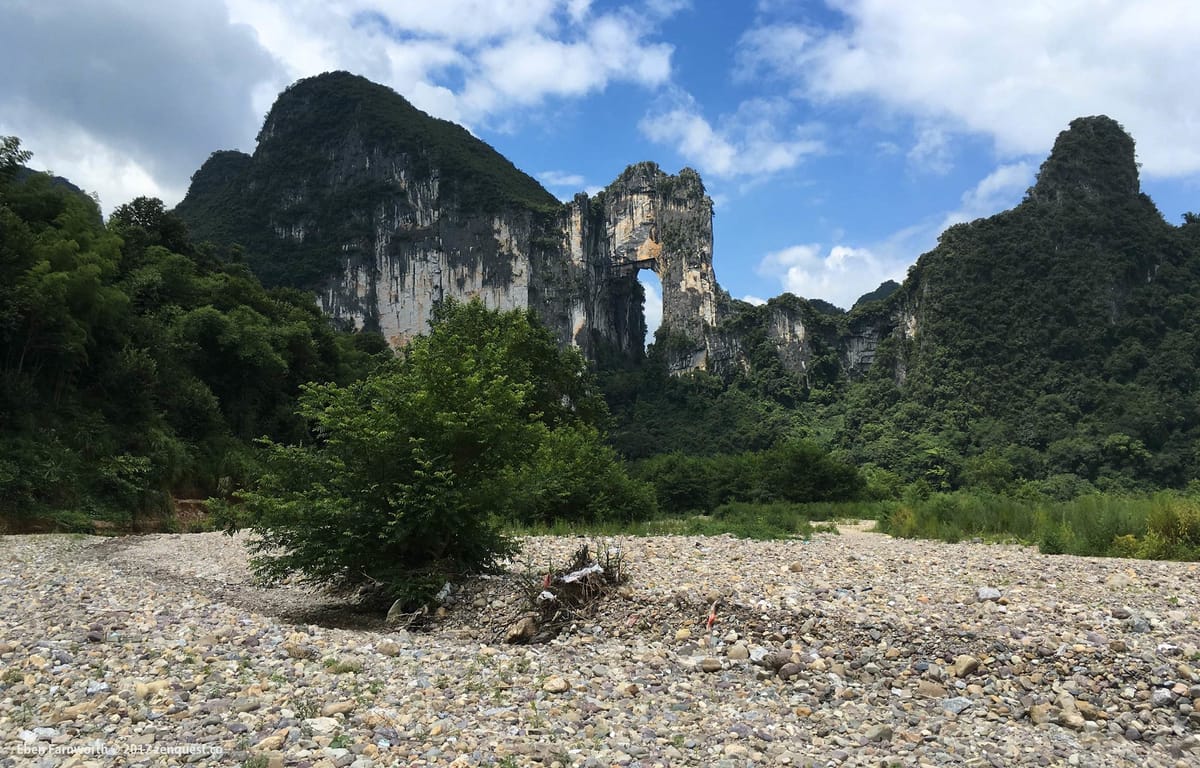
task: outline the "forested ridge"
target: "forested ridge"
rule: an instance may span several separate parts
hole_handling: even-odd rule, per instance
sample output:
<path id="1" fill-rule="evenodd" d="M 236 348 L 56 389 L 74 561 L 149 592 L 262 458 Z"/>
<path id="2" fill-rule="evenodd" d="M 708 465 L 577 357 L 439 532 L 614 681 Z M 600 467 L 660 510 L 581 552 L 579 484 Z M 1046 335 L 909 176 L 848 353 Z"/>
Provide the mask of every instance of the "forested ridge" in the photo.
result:
<path id="1" fill-rule="evenodd" d="M 876 493 L 890 495 L 915 482 L 933 492 L 969 488 L 1065 500 L 1094 491 L 1135 492 L 1184 487 L 1200 476 L 1200 404 L 1196 388 L 1200 346 L 1200 219 L 1190 214 L 1180 226 L 1169 225 L 1139 186 L 1132 139 L 1109 117 L 1080 118 L 1064 131 L 1023 202 L 1008 212 L 951 227 L 911 269 L 903 285 L 885 284 L 844 313 L 821 302 L 787 295 L 771 300 L 803 319 L 814 353 L 802 377 L 780 366 L 779 345 L 764 334 L 771 308 L 734 302 L 722 327 L 742 340 L 753 364 L 726 382 L 702 372 L 668 377 L 654 347 L 640 366 L 611 366 L 606 385 L 619 422 L 614 438 L 627 455 L 640 458 L 668 450 L 698 456 L 769 445 L 786 435 L 807 437 L 829 447 L 877 480 Z M 880 333 L 873 364 L 858 376 L 839 358 L 838 340 L 867 330 Z"/>
<path id="2" fill-rule="evenodd" d="M 253 475 L 253 439 L 266 435 L 288 440 L 303 436 L 305 425 L 295 412 L 299 387 L 307 381 L 353 381 L 389 352 L 379 337 L 336 333 L 305 292 L 287 289 L 265 290 L 236 254 L 193 245 L 180 221 L 156 199 L 140 198 L 117 208 L 106 224 L 95 201 L 47 175 L 21 169 L 29 159 L 15 138 L 5 138 L 0 165 L 0 520 L 13 529 L 54 527 L 89 531 L 96 520 L 124 528 L 164 516 L 173 497 L 203 497 L 229 491 Z"/>
<path id="3" fill-rule="evenodd" d="M 848 386 L 838 441 L 859 461 L 886 466 L 909 480 L 923 478 L 936 488 L 981 485 L 1003 491 L 1024 480 L 1041 480 L 1044 489 L 1069 496 L 1093 488 L 1118 491 L 1184 486 L 1200 474 L 1195 446 L 1200 422 L 1195 378 L 1200 359 L 1200 222 L 1189 215 L 1181 226 L 1170 226 L 1139 187 L 1133 141 L 1113 119 L 1099 117 L 1078 119 L 1062 134 L 1023 202 L 1013 210 L 946 230 L 937 247 L 914 265 L 903 288 L 887 297 L 893 308 L 904 306 L 915 320 L 916 334 L 885 339 L 867 380 Z"/>
<path id="4" fill-rule="evenodd" d="M 1123 495 L 1197 490 L 1200 411 L 1195 377 L 1200 358 L 1200 219 L 1189 214 L 1180 226 L 1168 224 L 1139 186 L 1133 141 L 1114 120 L 1096 117 L 1079 119 L 1064 131 L 1023 202 L 1011 211 L 950 228 L 911 269 L 903 285 L 885 284 L 844 312 L 822 301 L 785 295 L 760 308 L 726 298 L 719 332 L 745 349 L 749 366 L 723 379 L 702 370 L 677 377 L 667 371 L 673 336 L 665 330 L 642 359 L 600 357 L 591 366 L 607 407 L 590 418 L 588 430 L 530 458 L 504 512 L 513 520 L 604 519 L 606 512 L 588 501 L 588 460 L 607 467 L 622 458 L 629 468 L 605 476 L 626 489 L 617 518 L 629 521 L 660 513 L 743 515 L 744 506 L 903 499 L 909 514 L 943 493 L 989 494 L 1033 504 L 1067 502 L 1095 493 Z M 244 249 L 196 243 L 178 217 L 150 198 L 121 205 L 105 223 L 94 201 L 60 179 L 28 171 L 17 139 L 5 139 L 0 195 L 2 273 L 0 504 L 10 527 L 88 527 L 97 520 L 124 525 L 169 510 L 171 497 L 235 497 L 263 468 L 262 437 L 275 446 L 320 442 L 319 414 L 301 403 L 308 383 L 342 388 L 367 380 L 394 356 L 377 335 L 338 333 L 303 290 L 261 287 Z M 804 322 L 810 347 L 802 376 L 789 371 L 766 327 L 775 309 Z M 847 366 L 844 339 L 875 338 L 874 363 L 861 371 Z M 522 179 L 485 152 L 494 183 L 478 181 L 478 190 Z M 1106 530 L 1092 549 L 1104 552 L 1118 535 Z M 958 513 L 943 504 L 935 528 Z M 478 323 L 510 323 L 495 312 Z M 1045 532 L 1044 519 L 1025 533 Z"/>

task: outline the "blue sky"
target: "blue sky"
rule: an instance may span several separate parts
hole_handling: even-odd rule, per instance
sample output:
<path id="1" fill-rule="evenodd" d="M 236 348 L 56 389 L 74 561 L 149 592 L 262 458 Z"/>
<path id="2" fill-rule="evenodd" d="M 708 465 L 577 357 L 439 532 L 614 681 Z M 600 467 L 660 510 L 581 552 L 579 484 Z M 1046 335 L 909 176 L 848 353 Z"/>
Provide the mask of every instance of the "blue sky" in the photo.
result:
<path id="1" fill-rule="evenodd" d="M 253 150 L 253 138 L 276 93 L 295 79 L 333 69 L 347 69 L 391 86 L 431 114 L 461 122 L 562 198 L 605 186 L 629 163 L 653 159 L 670 173 L 688 165 L 699 170 L 716 203 L 714 264 L 719 282 L 736 297 L 760 300 L 788 291 L 846 306 L 887 278 L 898 279 L 948 224 L 997 212 L 1018 203 L 1060 130 L 1078 115 L 1109 114 L 1137 139 L 1144 186 L 1171 223 L 1200 208 L 1200 89 L 1194 87 L 1196 40 L 1200 39 L 1200 4 L 1190 0 L 760 0 L 650 0 L 640 3 L 581 0 L 187 0 L 157 4 L 128 0 L 0 0 L 0 68 L 8 74 L 0 96 L 0 134 L 17 134 L 42 166 L 98 193 L 106 211 L 138 195 L 156 195 L 172 205 L 183 196 L 190 174 L 216 149 Z"/>

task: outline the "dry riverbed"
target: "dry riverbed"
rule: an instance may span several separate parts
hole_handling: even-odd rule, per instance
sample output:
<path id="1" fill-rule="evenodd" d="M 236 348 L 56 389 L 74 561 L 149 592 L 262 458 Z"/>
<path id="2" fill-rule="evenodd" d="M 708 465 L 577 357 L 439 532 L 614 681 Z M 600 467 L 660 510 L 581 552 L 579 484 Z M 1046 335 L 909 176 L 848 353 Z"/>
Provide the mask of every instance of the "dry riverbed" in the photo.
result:
<path id="1" fill-rule="evenodd" d="M 504 645 L 503 630 L 521 615 L 522 598 L 516 578 L 496 578 L 461 587 L 446 616 L 425 632 L 387 631 L 378 620 L 340 612 L 336 602 L 294 586 L 260 589 L 250 577 L 241 540 L 217 534 L 161 535 L 122 539 L 19 535 L 0 539 L 0 765 L 58 765 L 457 766 L 859 766 L 962 765 L 1199 766 L 1200 760 L 1200 569 L 1194 564 L 1044 556 L 1026 547 L 897 540 L 851 527 L 804 542 L 747 542 L 724 537 L 616 538 L 603 543 L 620 548 L 632 578 L 592 617 L 545 646 Z M 514 570 L 563 564 L 582 539 L 534 538 Z M 713 602 L 718 620 L 705 627 Z"/>

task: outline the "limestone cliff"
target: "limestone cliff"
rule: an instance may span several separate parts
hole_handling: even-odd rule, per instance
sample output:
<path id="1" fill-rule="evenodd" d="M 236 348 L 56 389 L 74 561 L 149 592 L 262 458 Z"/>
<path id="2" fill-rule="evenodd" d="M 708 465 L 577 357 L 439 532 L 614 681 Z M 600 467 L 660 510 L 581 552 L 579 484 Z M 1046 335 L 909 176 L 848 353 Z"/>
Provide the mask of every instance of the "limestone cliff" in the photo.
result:
<path id="1" fill-rule="evenodd" d="M 593 354 L 602 343 L 628 354 L 641 354 L 645 330 L 638 270 L 655 270 L 664 285 L 664 327 L 694 344 L 684 368 L 702 366 L 704 331 L 716 323 L 716 284 L 712 267 L 712 206 L 698 174 L 688 169 L 672 177 L 650 162 L 631 166 L 594 199 L 582 194 L 564 206 L 491 148 L 456 125 L 429 117 L 387 88 L 346 73 L 332 73 L 300 81 L 281 94 L 264 123 L 254 155 L 217 151 L 194 176 L 189 193 L 177 210 L 199 238 L 244 246 L 253 269 L 267 283 L 313 288 L 324 310 L 355 328 L 380 331 L 395 347 L 427 329 L 434 305 L 445 298 L 481 298 L 490 308 L 533 308 L 562 340 Z"/>
<path id="2" fill-rule="evenodd" d="M 841 343 L 826 331 L 811 333 L 813 316 L 793 301 L 775 302 L 752 340 L 734 319 L 733 303 L 719 288 L 713 270 L 712 203 L 698 174 L 689 168 L 671 176 L 650 162 L 630 166 L 602 192 L 561 203 L 497 152 L 455 124 L 429 117 L 388 88 L 347 73 L 331 73 L 299 81 L 279 96 L 264 122 L 254 154 L 216 152 L 193 177 L 188 195 L 176 210 L 198 239 L 242 247 L 252 269 L 267 284 L 313 289 L 323 310 L 351 327 L 381 332 L 396 348 L 427 329 L 434 308 L 441 300 L 479 298 L 495 309 L 532 308 L 560 339 L 594 358 L 604 351 L 640 357 L 646 338 L 639 270 L 655 271 L 663 288 L 663 318 L 659 339 L 674 372 L 705 369 L 727 377 L 748 370 L 754 355 L 773 357 L 789 374 L 807 382 L 812 362 Z M 869 358 L 870 341 L 853 341 L 848 349 L 852 370 Z"/>

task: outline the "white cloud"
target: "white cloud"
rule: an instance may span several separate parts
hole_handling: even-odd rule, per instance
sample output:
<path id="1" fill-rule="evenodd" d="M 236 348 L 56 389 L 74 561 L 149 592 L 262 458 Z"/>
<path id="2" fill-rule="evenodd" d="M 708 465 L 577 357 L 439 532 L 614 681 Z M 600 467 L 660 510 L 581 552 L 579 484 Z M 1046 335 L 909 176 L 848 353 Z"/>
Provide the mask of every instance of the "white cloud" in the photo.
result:
<path id="1" fill-rule="evenodd" d="M 636 26 L 620 16 L 609 15 L 591 20 L 583 36 L 575 40 L 565 41 L 534 34 L 516 35 L 476 54 L 477 71 L 470 77 L 461 95 L 464 113 L 469 116 L 486 116 L 497 110 L 520 105 L 532 105 L 554 96 L 580 96 L 603 89 L 611 81 L 624 81 L 646 86 L 655 86 L 665 83 L 669 77 L 672 47 L 665 44 L 646 44 L 642 42 Z"/>
<path id="2" fill-rule="evenodd" d="M 554 25 L 554 15 L 560 4 L 557 0 L 440 0 L 434 3 L 427 0 L 387 0 L 383 2 L 344 0 L 332 3 L 352 18 L 381 20 L 406 33 L 454 41 L 469 42 L 505 38 L 535 30 L 551 30 Z M 568 14 L 580 20 L 586 15 L 587 4 L 566 3 Z"/>
<path id="3" fill-rule="evenodd" d="M 639 123 L 639 130 L 653 142 L 671 145 L 691 164 L 696 165 L 702 174 L 725 178 L 768 175 L 796 167 L 806 156 L 823 151 L 824 145 L 820 140 L 806 135 L 806 126 L 794 126 L 790 136 L 781 136 L 776 126 L 786 120 L 787 106 L 779 102 L 759 99 L 745 101 L 716 128 L 703 117 L 691 97 L 681 96 L 682 104 L 662 113 L 646 115 Z"/>
<path id="4" fill-rule="evenodd" d="M 911 166 L 919 170 L 941 175 L 948 173 L 953 168 L 953 162 L 949 138 L 943 129 L 935 125 L 926 124 L 917 130 L 917 141 L 907 154 L 907 158 Z"/>
<path id="5" fill-rule="evenodd" d="M 335 69 L 346 69 L 393 87 L 420 108 L 437 116 L 468 124 L 503 118 L 514 109 L 540 104 L 548 98 L 571 98 L 597 92 L 616 81 L 654 87 L 669 79 L 672 46 L 645 39 L 655 33 L 660 8 L 637 11 L 625 6 L 599 13 L 588 0 L 438 0 L 394 0 L 381 4 L 363 0 L 228 0 L 233 19 L 254 29 L 263 45 L 285 63 L 291 80 Z"/>
<path id="6" fill-rule="evenodd" d="M 215 148 L 246 147 L 262 117 L 255 104 L 259 85 L 282 75 L 281 69 L 248 28 L 230 24 L 221 5 L 199 0 L 144 4 L 126 0 L 110 0 L 104 3 L 4 3 L 4 23 L 0 25 L 0 71 L 5 72 L 5 86 L 0 91 L 0 121 L 4 132 L 17 135 L 35 153 L 34 168 L 49 165 L 87 189 L 98 192 L 107 210 L 142 193 L 176 196 L 186 187 L 189 176 Z"/>
<path id="7" fill-rule="evenodd" d="M 820 298 L 848 310 L 861 295 L 873 290 L 886 280 L 902 281 L 908 269 L 920 255 L 933 248 L 942 232 L 952 225 L 996 214 L 1019 203 L 1025 191 L 1033 181 L 1036 168 L 1032 162 L 1016 162 L 999 166 L 962 195 L 956 210 L 931 216 L 875 242 L 856 247 L 840 244 L 827 248 L 818 244 L 795 245 L 769 253 L 761 259 L 756 271 L 761 275 L 775 280 L 782 289 L 806 298 Z"/>
<path id="8" fill-rule="evenodd" d="M 106 0 L 41 3 L 0 1 L 5 16 L 0 28 L 0 69 L 7 75 L 0 93 L 0 131 L 20 136 L 41 162 L 59 164 L 59 171 L 100 194 L 107 210 L 139 194 L 158 195 L 170 206 L 179 200 L 191 175 L 214 149 L 251 149 L 264 115 L 282 88 L 300 78 L 338 69 L 352 71 L 393 88 L 433 115 L 470 125 L 532 118 L 529 108 L 554 98 L 575 99 L 623 82 L 654 89 L 670 80 L 673 47 L 655 40 L 661 21 L 684 6 L 669 0 L 638 10 L 632 5 L 598 8 L 589 0 L 194 0 L 147 4 L 131 0 Z"/>
<path id="9" fill-rule="evenodd" d="M 946 215 L 939 228 L 942 231 L 956 223 L 966 222 L 994 214 L 1012 207 L 1022 199 L 1024 193 L 1033 183 L 1036 171 L 1034 164 L 1030 162 L 1019 162 L 999 166 L 975 186 L 963 193 L 960 208 Z"/>
<path id="10" fill-rule="evenodd" d="M 555 191 L 556 196 L 565 202 L 570 200 L 581 191 L 585 191 L 586 179 L 582 175 L 556 170 L 550 170 L 537 173 L 537 178 L 545 185 Z"/>
<path id="11" fill-rule="evenodd" d="M 783 290 L 807 299 L 821 299 L 847 310 L 859 297 L 889 279 L 901 280 L 908 264 L 882 258 L 870 249 L 836 244 L 827 250 L 819 244 L 801 244 L 772 252 L 763 257 L 756 270 L 761 275 L 777 280 Z"/>
<path id="12" fill-rule="evenodd" d="M 586 180 L 582 175 L 555 170 L 541 172 L 537 174 L 538 179 L 550 186 L 555 187 L 568 187 L 579 190 L 584 187 Z"/>
<path id="13" fill-rule="evenodd" d="M 1138 140 L 1139 157 L 1147 174 L 1175 177 L 1200 172 L 1200 144 L 1195 140 L 1200 118 L 1200 90 L 1195 88 L 1195 41 L 1200 38 L 1200 4 L 1190 0 L 1066 0 L 1050 3 L 1000 2 L 993 0 L 924 0 L 918 6 L 886 0 L 832 0 L 828 3 L 847 17 L 841 28 L 813 35 L 788 24 L 763 25 L 742 38 L 742 69 L 793 81 L 808 99 L 818 101 L 870 98 L 921 123 L 941 125 L 946 131 L 965 131 L 991 136 L 1002 155 L 1045 154 L 1057 134 L 1075 117 L 1105 113 L 1121 122 Z"/>
<path id="14" fill-rule="evenodd" d="M 741 300 L 755 306 L 760 306 L 766 304 L 767 300 L 754 295 L 746 295 L 741 297 Z"/>
<path id="15" fill-rule="evenodd" d="M 761 77 L 789 71 L 794 66 L 796 53 L 805 50 L 814 39 L 816 32 L 797 24 L 778 24 L 754 28 L 746 32 L 739 42 L 735 55 L 734 80 L 740 83 L 749 83 Z"/>
<path id="16" fill-rule="evenodd" d="M 29 140 L 22 139 L 22 148 L 33 152 L 31 167 L 67 177 L 69 181 L 89 193 L 97 193 L 103 210 L 110 213 L 117 206 L 141 196 L 157 197 L 164 200 L 181 199 L 185 191 L 184 187 L 166 187 L 161 185 L 149 170 L 132 157 L 100 142 L 76 126 L 47 124 L 34 121 L 21 122 L 23 129 L 32 129 Z M 7 128 L 5 123 L 0 122 L 0 135 L 18 132 Z"/>

